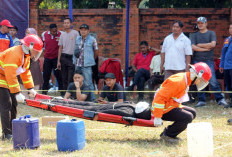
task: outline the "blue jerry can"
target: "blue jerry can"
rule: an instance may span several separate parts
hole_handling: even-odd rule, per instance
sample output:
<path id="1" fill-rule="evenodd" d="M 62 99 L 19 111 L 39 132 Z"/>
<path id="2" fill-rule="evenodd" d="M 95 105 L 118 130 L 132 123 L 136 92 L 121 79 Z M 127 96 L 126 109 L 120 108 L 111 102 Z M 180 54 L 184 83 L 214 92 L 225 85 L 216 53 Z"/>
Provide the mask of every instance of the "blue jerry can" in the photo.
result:
<path id="1" fill-rule="evenodd" d="M 13 140 L 13 144 L 15 149 L 24 148 L 28 148 L 32 149 L 36 148 L 40 146 L 39 127 L 39 119 L 37 118 L 31 118 L 30 114 L 25 116 L 19 117 L 18 119 L 14 119 L 12 122 Z"/>
<path id="2" fill-rule="evenodd" d="M 56 133 L 57 131 L 57 146 L 59 151 L 71 151 L 80 150 L 84 148 L 85 146 L 85 127 L 84 122 L 83 120 L 79 120 L 74 119 L 70 120 L 62 120 L 57 122 L 57 128 Z"/>

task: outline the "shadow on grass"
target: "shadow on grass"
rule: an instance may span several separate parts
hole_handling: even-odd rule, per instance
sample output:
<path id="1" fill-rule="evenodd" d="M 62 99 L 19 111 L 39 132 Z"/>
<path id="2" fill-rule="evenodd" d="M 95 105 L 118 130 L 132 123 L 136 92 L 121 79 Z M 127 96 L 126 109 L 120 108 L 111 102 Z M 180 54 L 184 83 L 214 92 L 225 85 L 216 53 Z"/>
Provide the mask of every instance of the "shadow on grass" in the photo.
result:
<path id="1" fill-rule="evenodd" d="M 128 139 L 124 138 L 126 139 L 119 139 L 108 138 L 104 139 L 92 139 L 90 140 L 86 139 L 86 142 L 89 143 L 96 143 L 100 142 L 113 143 L 124 144 L 128 144 L 134 147 L 143 148 L 150 148 L 148 147 L 153 148 L 154 146 L 155 145 L 164 145 L 168 147 L 176 147 L 180 144 L 174 144 L 168 143 L 162 140 L 158 139 Z"/>
<path id="2" fill-rule="evenodd" d="M 41 145 L 46 144 L 51 144 L 56 143 L 56 138 L 54 139 L 52 139 L 40 138 L 40 141 Z"/>

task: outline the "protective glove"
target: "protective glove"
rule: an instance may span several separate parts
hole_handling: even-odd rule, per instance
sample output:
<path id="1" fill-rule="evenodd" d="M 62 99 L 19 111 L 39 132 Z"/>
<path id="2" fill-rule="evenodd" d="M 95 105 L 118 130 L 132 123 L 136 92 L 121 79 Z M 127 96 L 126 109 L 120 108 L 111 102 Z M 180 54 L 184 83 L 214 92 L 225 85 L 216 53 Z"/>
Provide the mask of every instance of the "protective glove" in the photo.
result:
<path id="1" fill-rule="evenodd" d="M 28 95 L 32 98 L 36 98 L 35 97 L 37 93 L 33 88 L 28 91 Z"/>
<path id="2" fill-rule="evenodd" d="M 25 101 L 25 96 L 23 94 L 19 93 L 17 94 L 16 95 L 16 99 L 18 103 L 24 103 Z"/>
<path id="3" fill-rule="evenodd" d="M 156 126 L 157 127 L 162 125 L 163 123 L 161 118 L 156 118 L 155 116 L 154 121 L 154 126 Z"/>

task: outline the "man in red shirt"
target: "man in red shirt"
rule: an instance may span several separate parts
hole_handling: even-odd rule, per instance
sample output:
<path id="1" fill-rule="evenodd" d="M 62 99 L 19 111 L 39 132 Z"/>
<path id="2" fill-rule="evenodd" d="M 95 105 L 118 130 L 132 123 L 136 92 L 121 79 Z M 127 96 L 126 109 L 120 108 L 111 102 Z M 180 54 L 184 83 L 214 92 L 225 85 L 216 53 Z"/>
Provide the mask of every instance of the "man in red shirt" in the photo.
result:
<path id="1" fill-rule="evenodd" d="M 59 90 L 63 90 L 62 78 L 61 71 L 57 69 L 58 50 L 59 48 L 58 44 L 61 33 L 61 32 L 57 30 L 57 25 L 55 24 L 51 24 L 49 27 L 49 31 L 42 33 L 42 39 L 44 43 L 44 56 L 43 73 L 43 77 L 44 81 L 42 89 L 44 90 L 48 90 L 49 88 L 49 82 L 51 75 L 52 70 L 54 70 L 54 73 L 58 82 L 59 88 Z M 43 94 L 47 94 L 47 91 L 43 91 Z M 62 94 L 64 94 L 63 92 Z"/>
<path id="2" fill-rule="evenodd" d="M 156 52 L 152 51 L 149 51 L 148 41 L 142 41 L 140 44 L 140 48 L 141 52 L 136 54 L 135 58 L 134 59 L 132 67 L 133 69 L 136 73 L 134 77 L 134 81 L 132 85 L 128 87 L 128 90 L 132 91 L 135 85 L 137 85 L 137 90 L 140 91 L 144 91 L 144 85 L 146 81 L 150 78 L 150 67 L 151 61 Z M 138 101 L 144 100 L 143 99 L 144 93 L 142 92 L 139 93 Z"/>

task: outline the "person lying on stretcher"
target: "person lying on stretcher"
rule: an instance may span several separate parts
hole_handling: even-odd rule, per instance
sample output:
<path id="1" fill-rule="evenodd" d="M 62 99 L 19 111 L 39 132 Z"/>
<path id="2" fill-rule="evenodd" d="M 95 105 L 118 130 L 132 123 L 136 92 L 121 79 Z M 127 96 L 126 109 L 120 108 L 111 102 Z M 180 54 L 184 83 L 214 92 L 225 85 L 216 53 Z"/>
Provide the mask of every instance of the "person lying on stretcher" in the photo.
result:
<path id="1" fill-rule="evenodd" d="M 90 111 L 98 113 L 104 113 L 122 116 L 128 117 L 132 117 L 142 119 L 151 120 L 151 114 L 150 105 L 146 102 L 140 102 L 136 104 L 132 102 L 117 102 L 119 103 L 113 102 L 109 102 L 106 104 L 102 104 L 91 102 L 86 101 L 66 100 L 58 98 L 54 98 L 50 100 L 46 99 L 41 99 L 40 101 L 45 104 L 49 104 L 53 106 L 56 105 L 68 107 L 77 109 L 81 109 L 85 111 Z"/>

